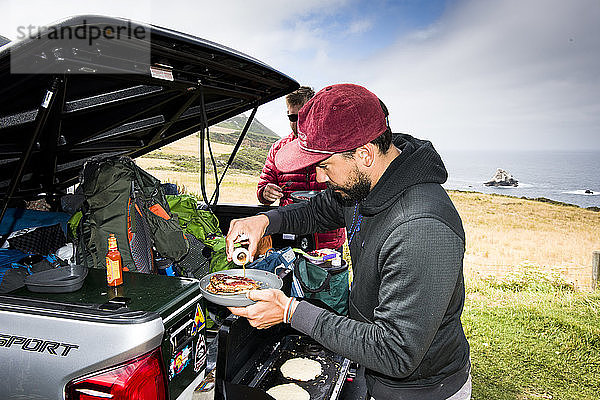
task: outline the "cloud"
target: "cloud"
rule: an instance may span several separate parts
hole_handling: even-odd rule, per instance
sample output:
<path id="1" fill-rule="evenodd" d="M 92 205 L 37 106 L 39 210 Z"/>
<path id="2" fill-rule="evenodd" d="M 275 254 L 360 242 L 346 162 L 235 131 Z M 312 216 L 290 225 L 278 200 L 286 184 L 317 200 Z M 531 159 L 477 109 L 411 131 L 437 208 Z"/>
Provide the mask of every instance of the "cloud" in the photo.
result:
<path id="1" fill-rule="evenodd" d="M 596 1 L 506 1 L 466 1 L 458 3 L 430 28 L 402 37 L 392 46 L 360 66 L 360 75 L 380 97 L 388 100 L 392 120 L 399 130 L 408 130 L 416 135 L 428 137 L 445 148 L 492 148 L 496 146 L 506 149 L 579 149 L 600 148 L 600 73 L 600 26 L 600 7 Z"/>
<path id="2" fill-rule="evenodd" d="M 119 16 L 148 22 L 208 39 L 246 53 L 317 89 L 335 82 L 352 82 L 364 85 L 383 99 L 390 108 L 392 128 L 431 139 L 438 148 L 492 148 L 498 144 L 506 148 L 600 148 L 600 23 L 600 3 L 596 0 L 454 0 L 447 3 L 443 14 L 436 13 L 432 21 L 408 14 L 390 15 L 393 9 L 400 13 L 409 12 L 384 1 L 368 7 L 369 15 L 364 16 L 365 3 L 355 0 L 284 2 L 277 0 L 244 1 L 240 0 L 216 1 L 152 0 L 129 2 L 111 0 L 95 3 L 67 0 L 51 3 L 39 0 L 30 0 L 25 8 L 20 0 L 8 1 L 14 19 L 35 24 L 44 24 L 73 14 L 92 13 Z M 289 131 L 284 101 L 279 99 L 260 108 L 257 118 L 283 136 Z M 4 36 L 10 36 L 10 21 L 4 13 L 0 18 Z M 406 27 L 413 16 L 418 21 L 410 31 L 395 29 L 401 21 Z"/>
<path id="3" fill-rule="evenodd" d="M 362 19 L 351 22 L 349 27 L 348 28 L 345 33 L 351 35 L 362 34 L 368 31 L 372 28 L 374 21 L 370 18 L 368 19 Z"/>
<path id="4" fill-rule="evenodd" d="M 310 82 L 316 89 L 334 82 L 353 82 L 362 84 L 383 98 L 391 112 L 390 119 L 394 129 L 430 139 L 440 149 L 485 149 L 528 150 L 557 149 L 565 150 L 600 149 L 600 27 L 600 5 L 594 0 L 580 0 L 565 2 L 561 0 L 495 1 L 464 0 L 451 3 L 439 19 L 400 36 L 389 46 L 366 58 L 332 57 L 333 39 L 328 43 L 327 28 L 316 24 L 310 34 L 299 35 L 307 57 L 290 64 L 283 59 L 276 60 L 302 83 Z M 269 116 L 259 114 L 259 118 L 274 118 L 268 124 L 277 128 L 279 133 L 288 131 L 286 123 L 277 121 L 282 112 L 273 110 Z M 285 109 L 282 101 L 277 109 Z"/>

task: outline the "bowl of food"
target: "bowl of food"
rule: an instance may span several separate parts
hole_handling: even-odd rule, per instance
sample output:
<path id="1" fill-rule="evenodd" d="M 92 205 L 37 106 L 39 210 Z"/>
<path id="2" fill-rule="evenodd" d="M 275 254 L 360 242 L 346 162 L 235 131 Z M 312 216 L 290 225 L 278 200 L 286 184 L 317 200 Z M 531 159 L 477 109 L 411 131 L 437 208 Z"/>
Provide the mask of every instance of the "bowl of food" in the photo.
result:
<path id="1" fill-rule="evenodd" d="M 318 191 L 312 190 L 310 191 L 298 191 L 292 192 L 290 196 L 295 203 L 303 202 L 307 202 L 313 197 L 320 193 L 322 191 Z"/>
<path id="2" fill-rule="evenodd" d="M 247 268 L 245 270 L 241 269 L 234 269 L 219 271 L 208 275 L 200 279 L 199 285 L 202 293 L 207 300 L 216 304 L 226 306 L 243 307 L 256 302 L 247 298 L 246 293 L 251 290 L 272 288 L 275 289 L 281 289 L 283 282 L 276 274 L 262 270 Z"/>

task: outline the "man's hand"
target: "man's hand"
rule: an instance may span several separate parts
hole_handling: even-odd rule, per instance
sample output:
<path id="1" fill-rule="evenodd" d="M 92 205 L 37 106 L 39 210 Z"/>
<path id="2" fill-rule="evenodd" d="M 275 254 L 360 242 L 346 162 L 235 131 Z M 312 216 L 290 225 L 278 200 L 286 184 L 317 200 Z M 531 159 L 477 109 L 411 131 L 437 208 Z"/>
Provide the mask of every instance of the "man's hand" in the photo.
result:
<path id="1" fill-rule="evenodd" d="M 260 329 L 264 329 L 269 328 L 283 321 L 283 316 L 286 305 L 291 300 L 281 290 L 271 289 L 264 289 L 260 290 L 253 290 L 247 293 L 248 298 L 257 302 L 246 307 L 228 307 L 233 314 L 247 318 L 251 326 Z"/>
<path id="2" fill-rule="evenodd" d="M 248 249 L 251 256 L 249 262 L 253 261 L 252 255 L 256 253 L 258 243 L 263 236 L 269 223 L 269 218 L 265 215 L 262 214 L 241 219 L 235 219 L 231 221 L 228 233 L 226 237 L 226 248 L 227 260 L 231 262 L 234 249 L 234 243 L 247 239 L 249 244 Z"/>
<path id="3" fill-rule="evenodd" d="M 268 183 L 265 187 L 262 194 L 264 199 L 269 202 L 272 203 L 279 199 L 283 196 L 283 191 L 281 187 L 277 185 L 270 183 Z"/>

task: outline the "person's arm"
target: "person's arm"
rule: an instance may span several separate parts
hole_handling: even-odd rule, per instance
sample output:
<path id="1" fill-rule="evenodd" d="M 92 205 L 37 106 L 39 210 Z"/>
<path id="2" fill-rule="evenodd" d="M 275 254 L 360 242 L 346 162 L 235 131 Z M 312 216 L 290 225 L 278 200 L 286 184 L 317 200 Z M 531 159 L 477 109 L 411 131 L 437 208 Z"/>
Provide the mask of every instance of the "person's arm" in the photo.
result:
<path id="1" fill-rule="evenodd" d="M 310 234 L 329 231 L 333 229 L 342 228 L 345 224 L 342 205 L 333 197 L 333 191 L 326 190 L 313 197 L 307 202 L 292 204 L 269 211 L 265 213 L 269 218 L 269 224 L 266 230 L 266 234 L 281 233 Z"/>
<path id="2" fill-rule="evenodd" d="M 407 222 L 390 229 L 383 244 L 378 266 L 357 266 L 357 268 L 373 268 L 374 273 L 380 273 L 381 286 L 378 295 L 378 305 L 374 311 L 373 322 L 361 322 L 337 315 L 302 301 L 293 310 L 292 327 L 310 336 L 329 349 L 366 367 L 384 374 L 401 378 L 410 375 L 421 362 L 441 324 L 456 286 L 462 266 L 464 243 L 448 226 L 436 219 L 426 218 Z"/>
<path id="3" fill-rule="evenodd" d="M 231 261 L 235 243 L 243 238 L 249 240 L 248 249 L 251 254 L 255 254 L 260 239 L 265 235 L 284 232 L 289 233 L 305 234 L 325 231 L 344 226 L 343 208 L 331 195 L 328 190 L 314 197 L 307 203 L 293 204 L 250 217 L 232 220 L 226 238 L 226 249 L 227 259 Z"/>
<path id="4" fill-rule="evenodd" d="M 290 307 L 293 306 L 291 299 L 284 294 L 281 290 L 271 289 L 261 289 L 248 292 L 247 297 L 252 300 L 256 301 L 256 303 L 245 307 L 228 307 L 233 314 L 247 318 L 250 325 L 258 329 L 265 329 L 285 321 L 284 320 Z"/>

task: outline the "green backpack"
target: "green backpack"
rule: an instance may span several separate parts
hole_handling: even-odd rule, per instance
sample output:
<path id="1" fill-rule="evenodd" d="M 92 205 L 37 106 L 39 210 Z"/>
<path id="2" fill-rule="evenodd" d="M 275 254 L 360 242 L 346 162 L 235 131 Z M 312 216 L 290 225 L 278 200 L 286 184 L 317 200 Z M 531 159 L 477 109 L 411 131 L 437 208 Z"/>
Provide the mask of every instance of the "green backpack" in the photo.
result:
<path id="1" fill-rule="evenodd" d="M 178 216 L 179 222 L 184 231 L 193 235 L 201 242 L 212 250 L 212 255 L 210 259 L 210 266 L 211 272 L 219 271 L 237 267 L 233 263 L 227 261 L 225 247 L 226 249 L 225 238 L 219 226 L 219 222 L 217 218 L 211 211 L 198 209 L 196 199 L 188 195 L 166 195 L 171 211 Z"/>
<path id="2" fill-rule="evenodd" d="M 160 185 L 160 181 L 137 166 L 129 157 L 102 158 L 89 159 L 81 170 L 79 191 L 85 196 L 80 217 L 76 214 L 70 219 L 73 224 L 80 218 L 76 228 L 77 262 L 89 267 L 105 268 L 105 256 L 108 251 L 108 237 L 110 233 L 115 235 L 123 263 L 123 267 L 131 271 L 146 272 L 155 272 L 152 249 L 153 245 L 160 255 L 177 261 L 187 254 L 189 246 L 177 219 L 170 211 L 169 206 Z"/>

